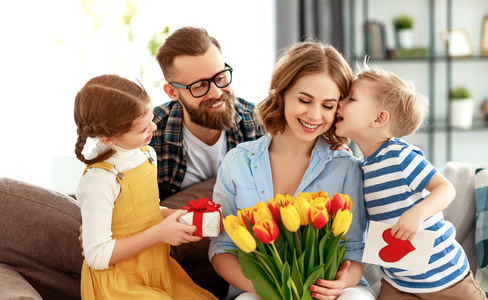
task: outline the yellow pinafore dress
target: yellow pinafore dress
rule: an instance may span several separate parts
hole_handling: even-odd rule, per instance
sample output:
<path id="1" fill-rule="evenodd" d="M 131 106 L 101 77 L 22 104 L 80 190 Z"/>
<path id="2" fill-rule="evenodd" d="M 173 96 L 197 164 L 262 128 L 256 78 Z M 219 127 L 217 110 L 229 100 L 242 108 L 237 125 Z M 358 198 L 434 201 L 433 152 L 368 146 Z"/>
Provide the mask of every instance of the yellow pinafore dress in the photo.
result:
<path id="1" fill-rule="evenodd" d="M 84 260 L 81 277 L 81 292 L 83 300 L 92 299 L 187 299 L 191 300 L 202 299 L 217 299 L 211 293 L 196 285 L 182 268 L 170 255 L 170 245 L 159 243 L 147 249 L 135 256 L 125 261 L 115 264 L 104 270 L 92 270 Z M 159 203 L 156 166 L 147 160 L 142 165 L 118 175 L 117 179 L 121 187 L 120 194 L 114 206 L 112 216 L 112 231 L 114 240 L 129 237 L 161 222 L 164 218 L 159 207 Z M 109 171 L 113 170 L 114 166 L 105 162 L 100 162 L 86 167 L 88 168 L 99 168 Z M 146 147 L 140 147 L 143 152 L 149 153 Z"/>

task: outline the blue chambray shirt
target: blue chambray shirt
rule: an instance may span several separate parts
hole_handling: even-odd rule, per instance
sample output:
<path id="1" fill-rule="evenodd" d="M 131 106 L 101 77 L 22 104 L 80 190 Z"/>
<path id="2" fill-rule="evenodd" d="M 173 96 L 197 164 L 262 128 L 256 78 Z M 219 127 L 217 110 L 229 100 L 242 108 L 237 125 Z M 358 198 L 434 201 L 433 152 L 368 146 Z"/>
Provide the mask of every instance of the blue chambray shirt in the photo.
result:
<path id="1" fill-rule="evenodd" d="M 315 192 L 322 190 L 331 196 L 336 192 L 348 194 L 354 203 L 352 207 L 353 219 L 350 229 L 346 235 L 347 240 L 346 251 L 344 259 L 361 263 L 364 246 L 366 223 L 366 213 L 363 196 L 363 180 L 359 160 L 344 150 L 336 151 L 330 149 L 330 145 L 323 138 L 319 136 L 312 152 L 310 163 L 294 196 L 299 192 Z M 274 197 L 273 187 L 268 148 L 272 139 L 264 136 L 256 141 L 241 143 L 234 149 L 228 152 L 219 170 L 213 196 L 213 201 L 221 205 L 223 218 L 230 214 L 237 215 L 238 210 L 252 206 L 259 201 L 265 202 Z M 238 249 L 224 230 L 218 237 L 210 239 L 209 255 L 210 261 L 215 254 L 226 253 L 225 249 Z M 368 285 L 362 277 L 360 285 Z"/>

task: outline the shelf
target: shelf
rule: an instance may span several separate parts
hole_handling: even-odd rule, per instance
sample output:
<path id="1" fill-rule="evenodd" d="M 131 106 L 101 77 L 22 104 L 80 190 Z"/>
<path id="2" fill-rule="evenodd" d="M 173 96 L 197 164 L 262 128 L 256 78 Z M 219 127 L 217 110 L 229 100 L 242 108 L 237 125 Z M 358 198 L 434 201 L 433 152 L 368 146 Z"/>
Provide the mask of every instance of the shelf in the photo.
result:
<path id="1" fill-rule="evenodd" d="M 446 62 L 448 59 L 448 57 L 444 55 L 437 55 L 433 57 L 414 58 L 394 59 L 374 59 L 370 58 L 369 62 L 371 62 L 400 63 L 405 62 L 409 63 L 414 62 L 427 62 L 431 61 L 438 62 Z M 469 57 L 450 57 L 450 62 L 463 61 L 474 61 L 472 62 L 481 61 L 488 61 L 488 56 L 471 56 Z M 364 57 L 355 57 L 354 59 L 357 61 L 361 61 L 365 58 Z"/>
<path id="2" fill-rule="evenodd" d="M 488 131 L 488 121 L 483 118 L 475 118 L 471 127 L 465 129 L 454 127 L 448 126 L 446 120 L 440 120 L 434 121 L 434 123 L 430 125 L 427 124 L 418 130 L 418 133 L 442 132 L 461 132 L 484 131 Z"/>

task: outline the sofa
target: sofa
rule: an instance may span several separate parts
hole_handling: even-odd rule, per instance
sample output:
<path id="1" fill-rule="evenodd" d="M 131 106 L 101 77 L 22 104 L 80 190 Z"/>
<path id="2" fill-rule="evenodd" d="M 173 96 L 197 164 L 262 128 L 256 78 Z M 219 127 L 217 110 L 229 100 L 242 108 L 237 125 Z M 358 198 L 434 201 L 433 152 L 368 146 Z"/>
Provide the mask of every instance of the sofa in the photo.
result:
<path id="1" fill-rule="evenodd" d="M 67 195 L 27 183 L 7 178 L 0 178 L 0 299 L 80 299 L 79 285 L 82 262 L 81 249 L 78 240 L 81 215 L 79 207 L 75 199 Z M 481 165 L 449 162 L 440 170 L 455 186 L 457 193 L 456 198 L 444 212 L 445 218 L 453 223 L 457 231 L 456 239 L 460 242 L 467 254 L 473 273 L 478 265 L 474 238 L 476 209 L 474 191 L 474 170 Z M 196 283 L 211 291 L 220 299 L 224 299 L 229 285 L 216 274 L 208 260 L 207 252 L 209 241 L 206 237 L 201 242 L 172 247 L 171 254 L 184 268 Z M 191 200 L 200 197 L 211 198 L 214 178 L 186 189 L 162 201 L 162 205 L 172 208 L 179 208 Z M 380 278 L 378 266 L 365 265 L 365 277 L 377 292 Z"/>

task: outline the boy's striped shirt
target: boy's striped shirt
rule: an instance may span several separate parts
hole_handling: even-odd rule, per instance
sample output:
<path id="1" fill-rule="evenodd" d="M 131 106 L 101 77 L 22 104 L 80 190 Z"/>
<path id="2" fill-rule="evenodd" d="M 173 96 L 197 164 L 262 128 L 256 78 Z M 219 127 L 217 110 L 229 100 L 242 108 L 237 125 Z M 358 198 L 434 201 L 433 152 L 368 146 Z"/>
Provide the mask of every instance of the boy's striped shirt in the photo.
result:
<path id="1" fill-rule="evenodd" d="M 378 150 L 371 156 L 362 160 L 361 164 L 364 174 L 364 195 L 367 209 L 370 219 L 394 225 L 403 212 L 423 200 L 429 193 L 425 188 L 432 177 L 437 171 L 424 157 L 421 150 L 397 138 L 392 138 L 380 146 Z M 421 229 L 435 231 L 437 235 L 427 271 L 421 274 L 396 268 L 381 268 L 383 278 L 399 290 L 411 293 L 425 293 L 439 291 L 463 279 L 469 270 L 469 265 L 463 249 L 455 239 L 455 228 L 451 223 L 444 220 L 441 211 L 423 222 Z"/>

